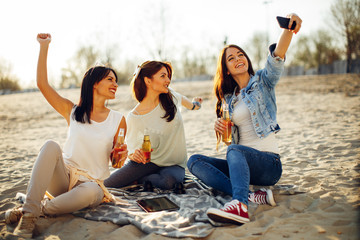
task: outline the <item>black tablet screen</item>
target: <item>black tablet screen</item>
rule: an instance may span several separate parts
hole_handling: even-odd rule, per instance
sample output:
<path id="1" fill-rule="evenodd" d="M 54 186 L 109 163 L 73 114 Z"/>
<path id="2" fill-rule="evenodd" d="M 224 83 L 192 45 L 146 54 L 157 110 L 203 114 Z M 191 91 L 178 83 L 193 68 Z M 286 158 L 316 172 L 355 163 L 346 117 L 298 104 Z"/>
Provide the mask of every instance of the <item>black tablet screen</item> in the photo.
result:
<path id="1" fill-rule="evenodd" d="M 165 210 L 177 210 L 180 208 L 177 205 L 165 196 L 161 197 L 160 197 L 148 199 L 137 200 L 138 205 L 145 211 L 148 212 L 153 212 Z"/>

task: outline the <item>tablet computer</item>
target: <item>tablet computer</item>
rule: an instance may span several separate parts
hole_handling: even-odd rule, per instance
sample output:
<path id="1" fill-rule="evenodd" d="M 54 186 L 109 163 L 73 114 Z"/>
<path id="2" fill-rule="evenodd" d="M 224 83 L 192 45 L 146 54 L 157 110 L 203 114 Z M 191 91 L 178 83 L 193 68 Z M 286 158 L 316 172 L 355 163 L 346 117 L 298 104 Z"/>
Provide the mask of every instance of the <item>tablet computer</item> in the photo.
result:
<path id="1" fill-rule="evenodd" d="M 159 197 L 144 199 L 138 200 L 136 201 L 139 206 L 146 212 L 154 212 L 166 210 L 169 211 L 179 210 L 179 206 L 175 203 L 171 201 L 168 197 L 164 196 L 160 197 Z"/>

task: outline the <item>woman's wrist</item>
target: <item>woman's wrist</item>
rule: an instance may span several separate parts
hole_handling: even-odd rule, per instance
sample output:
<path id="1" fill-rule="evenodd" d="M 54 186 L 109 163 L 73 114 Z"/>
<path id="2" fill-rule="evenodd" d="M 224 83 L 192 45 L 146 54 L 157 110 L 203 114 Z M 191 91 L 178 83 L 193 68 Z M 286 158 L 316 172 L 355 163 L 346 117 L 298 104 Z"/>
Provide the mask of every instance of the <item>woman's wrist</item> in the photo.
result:
<path id="1" fill-rule="evenodd" d="M 193 106 L 191 110 L 195 110 L 196 106 L 198 106 L 198 110 L 197 108 L 198 111 L 201 107 L 201 103 L 197 101 L 193 101 L 192 104 L 193 102 Z"/>

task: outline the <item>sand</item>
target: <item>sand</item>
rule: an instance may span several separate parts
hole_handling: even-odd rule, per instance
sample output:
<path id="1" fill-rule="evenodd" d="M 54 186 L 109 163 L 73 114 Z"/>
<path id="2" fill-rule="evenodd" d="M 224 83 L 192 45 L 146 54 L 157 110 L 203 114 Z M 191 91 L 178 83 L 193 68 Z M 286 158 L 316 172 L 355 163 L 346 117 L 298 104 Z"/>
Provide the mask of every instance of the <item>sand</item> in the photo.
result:
<path id="1" fill-rule="evenodd" d="M 360 167 L 360 75 L 324 75 L 315 76 L 283 77 L 276 88 L 278 107 L 278 121 L 282 129 L 277 135 L 283 163 L 283 175 L 278 185 L 295 185 L 304 193 L 291 195 L 282 195 L 275 193 L 277 207 L 262 205 L 251 213 L 251 222 L 241 226 L 217 227 L 206 239 L 321 239 L 358 239 L 359 231 L 360 177 L 359 173 Z M 25 193 L 32 167 L 40 148 L 47 139 L 52 139 L 63 145 L 67 134 L 66 122 L 45 100 L 39 92 L 17 94 L 0 96 L 0 221 L 0 239 L 18 239 L 12 235 L 13 227 L 4 224 L 4 214 L 6 210 L 19 205 L 14 199 L 17 192 Z M 215 100 L 212 94 L 212 81 L 177 82 L 173 81 L 172 88 L 189 97 L 200 96 L 204 98 L 202 109 L 198 111 L 182 110 L 185 127 L 188 151 L 188 155 L 199 153 L 211 156 L 224 157 L 225 147 L 221 148 L 219 152 L 215 151 L 216 142 L 213 127 L 215 118 L 214 109 Z M 169 239 L 155 234 L 145 234 L 132 225 L 120 226 L 111 223 L 90 221 L 69 214 L 53 218 L 39 219 L 36 239 Z M 109 107 L 127 114 L 135 104 L 127 85 L 118 88 L 117 99 L 109 102 Z M 63 96 L 77 102 L 80 89 L 60 90 Z"/>

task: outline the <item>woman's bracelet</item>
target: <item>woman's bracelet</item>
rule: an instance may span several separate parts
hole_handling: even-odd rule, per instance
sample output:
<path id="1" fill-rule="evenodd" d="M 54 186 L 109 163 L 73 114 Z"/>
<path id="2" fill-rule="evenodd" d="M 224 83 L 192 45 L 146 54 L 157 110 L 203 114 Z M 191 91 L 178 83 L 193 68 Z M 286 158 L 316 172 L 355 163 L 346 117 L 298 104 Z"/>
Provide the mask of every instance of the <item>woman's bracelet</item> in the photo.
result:
<path id="1" fill-rule="evenodd" d="M 191 110 L 194 110 L 197 105 L 199 107 L 198 110 L 201 108 L 201 103 L 197 101 L 193 101 L 192 104 L 193 102 L 193 106 Z"/>

